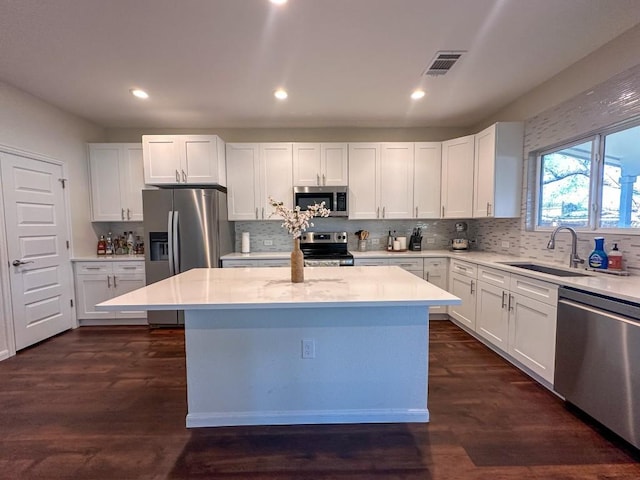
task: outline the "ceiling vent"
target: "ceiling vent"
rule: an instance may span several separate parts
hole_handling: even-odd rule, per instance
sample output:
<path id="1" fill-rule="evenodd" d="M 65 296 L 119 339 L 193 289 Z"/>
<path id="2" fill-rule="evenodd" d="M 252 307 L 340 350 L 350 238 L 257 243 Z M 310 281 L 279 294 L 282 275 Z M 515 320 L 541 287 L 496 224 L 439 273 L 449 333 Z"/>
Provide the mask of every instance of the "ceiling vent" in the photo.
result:
<path id="1" fill-rule="evenodd" d="M 424 70 L 423 75 L 437 76 L 446 74 L 456 63 L 466 51 L 438 51 L 428 67 Z"/>

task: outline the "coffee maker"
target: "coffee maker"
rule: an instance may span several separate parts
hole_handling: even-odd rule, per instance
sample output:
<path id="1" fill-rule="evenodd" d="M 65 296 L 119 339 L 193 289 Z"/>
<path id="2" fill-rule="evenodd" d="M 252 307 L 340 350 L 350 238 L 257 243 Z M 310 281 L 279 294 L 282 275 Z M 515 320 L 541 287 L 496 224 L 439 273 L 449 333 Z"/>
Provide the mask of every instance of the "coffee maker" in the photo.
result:
<path id="1" fill-rule="evenodd" d="M 457 222 L 455 225 L 456 237 L 452 239 L 451 246 L 453 251 L 465 251 L 469 249 L 469 241 L 467 237 L 467 231 L 468 227 L 466 222 Z"/>

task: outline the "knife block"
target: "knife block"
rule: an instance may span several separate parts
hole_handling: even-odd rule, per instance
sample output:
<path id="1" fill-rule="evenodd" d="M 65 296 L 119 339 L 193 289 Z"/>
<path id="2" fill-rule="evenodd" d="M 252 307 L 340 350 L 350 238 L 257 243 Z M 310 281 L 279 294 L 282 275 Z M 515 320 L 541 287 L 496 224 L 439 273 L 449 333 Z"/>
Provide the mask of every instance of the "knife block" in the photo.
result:
<path id="1" fill-rule="evenodd" d="M 409 246 L 409 250 L 412 251 L 421 251 L 421 247 L 422 237 L 415 236 L 411 236 L 410 239 Z"/>

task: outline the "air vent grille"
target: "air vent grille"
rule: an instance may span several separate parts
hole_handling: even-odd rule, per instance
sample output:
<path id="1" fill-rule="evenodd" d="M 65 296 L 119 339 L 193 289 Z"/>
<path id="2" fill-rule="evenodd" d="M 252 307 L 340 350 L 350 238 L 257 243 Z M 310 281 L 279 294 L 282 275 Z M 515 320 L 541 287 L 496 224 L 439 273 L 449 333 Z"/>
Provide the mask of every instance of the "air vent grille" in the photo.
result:
<path id="1" fill-rule="evenodd" d="M 429 75 L 434 76 L 443 75 L 449 71 L 465 52 L 466 51 L 438 51 L 427 68 L 424 70 L 423 75 Z"/>

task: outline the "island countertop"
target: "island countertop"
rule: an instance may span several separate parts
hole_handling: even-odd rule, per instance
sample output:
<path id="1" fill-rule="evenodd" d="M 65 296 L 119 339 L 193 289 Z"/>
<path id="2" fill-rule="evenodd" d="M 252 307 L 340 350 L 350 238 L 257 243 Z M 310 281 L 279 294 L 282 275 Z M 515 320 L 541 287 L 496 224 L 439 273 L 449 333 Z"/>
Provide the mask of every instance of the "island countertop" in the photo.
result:
<path id="1" fill-rule="evenodd" d="M 194 269 L 98 304 L 98 310 L 120 310 L 133 308 L 147 310 L 165 310 L 169 309 L 186 310 L 220 309 L 346 307 L 379 306 L 423 306 L 460 304 L 459 298 L 395 266 L 373 267 L 305 267 L 305 282 L 296 284 L 290 282 L 290 267 L 258 268 L 214 269 Z"/>

